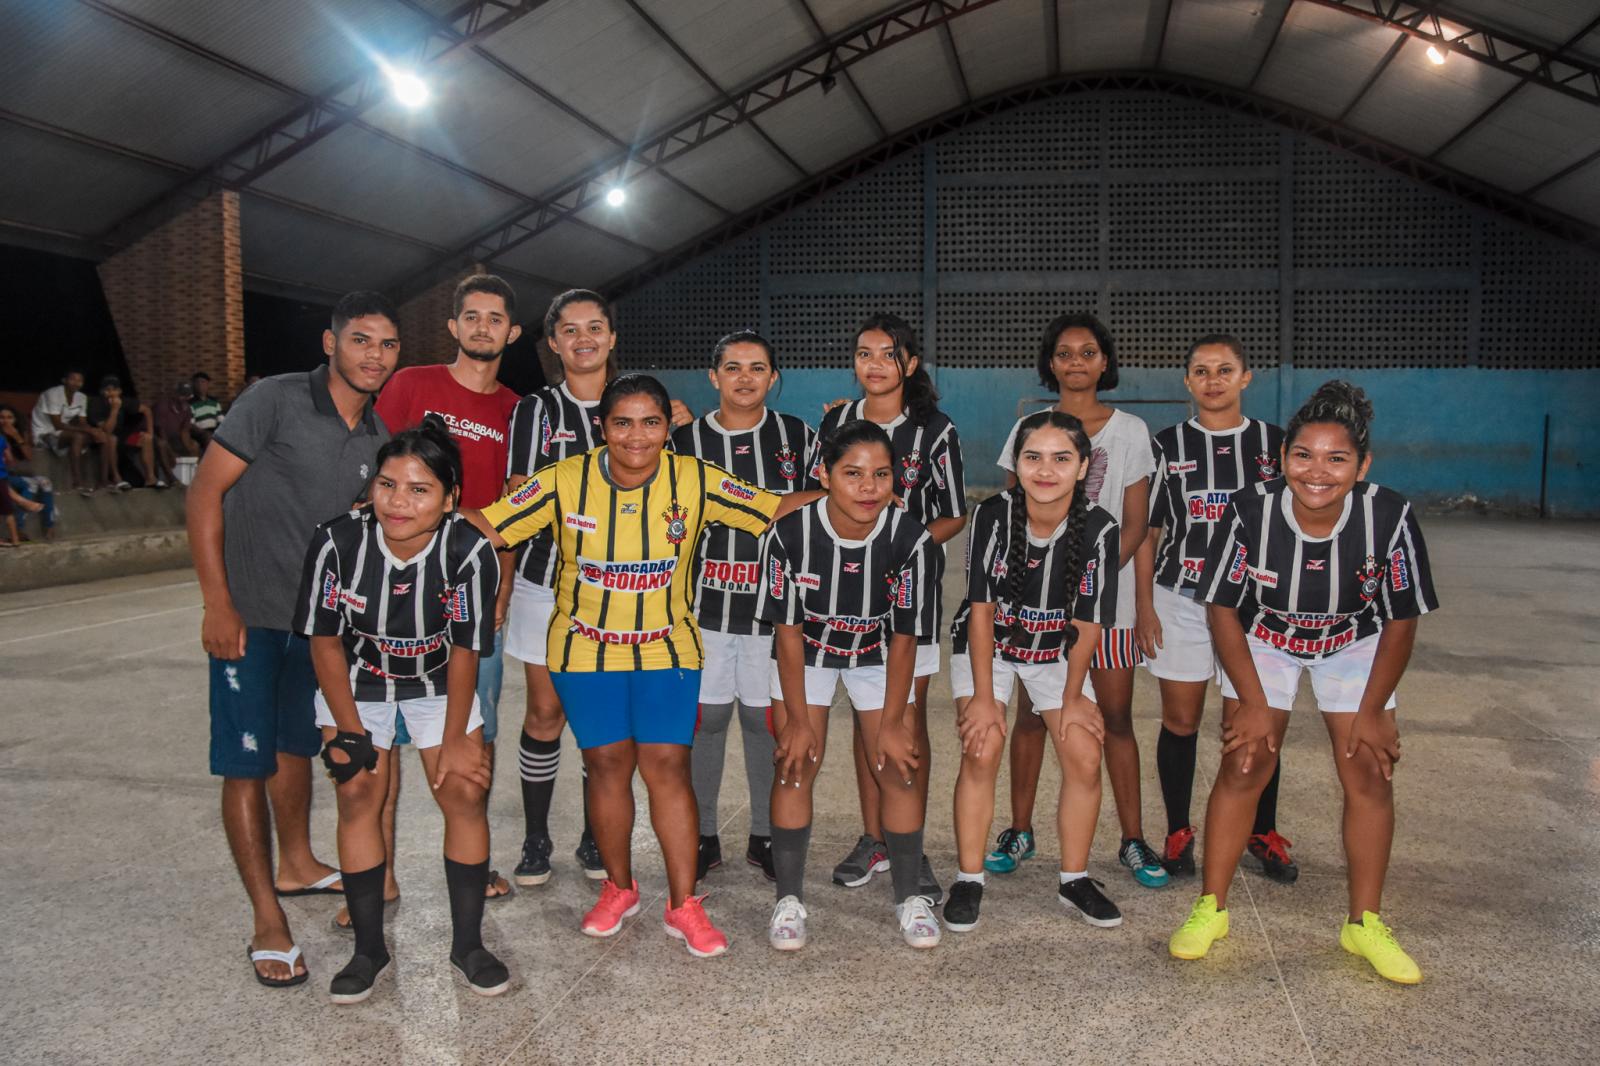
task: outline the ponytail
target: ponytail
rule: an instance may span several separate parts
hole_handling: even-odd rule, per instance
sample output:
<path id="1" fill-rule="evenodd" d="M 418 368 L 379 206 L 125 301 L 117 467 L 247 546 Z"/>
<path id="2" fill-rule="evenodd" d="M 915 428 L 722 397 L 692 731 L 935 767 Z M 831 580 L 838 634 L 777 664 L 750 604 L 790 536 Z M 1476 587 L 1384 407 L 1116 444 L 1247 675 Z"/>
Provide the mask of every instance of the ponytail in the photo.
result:
<path id="1" fill-rule="evenodd" d="M 901 374 L 902 402 L 910 421 L 917 425 L 926 425 L 938 412 L 939 396 L 927 371 L 916 333 L 912 326 L 899 316 L 888 312 L 875 312 L 867 317 L 856 332 L 857 337 L 868 331 L 880 331 L 890 336 L 895 345 L 895 358 Z M 916 369 L 907 373 L 912 359 L 918 360 Z"/>

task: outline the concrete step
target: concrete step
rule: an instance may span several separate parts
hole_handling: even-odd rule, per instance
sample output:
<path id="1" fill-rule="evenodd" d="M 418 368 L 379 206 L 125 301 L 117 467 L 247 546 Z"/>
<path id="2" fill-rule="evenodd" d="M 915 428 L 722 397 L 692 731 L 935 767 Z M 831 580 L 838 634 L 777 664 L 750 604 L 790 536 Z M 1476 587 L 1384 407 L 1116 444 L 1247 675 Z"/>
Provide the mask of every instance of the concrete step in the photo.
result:
<path id="1" fill-rule="evenodd" d="M 11 549 L 0 549 L 0 591 L 10 592 L 84 582 L 192 566 L 185 528 L 177 527 L 132 530 L 61 538 L 49 543 L 33 542 Z"/>
<path id="2" fill-rule="evenodd" d="M 185 521 L 185 489 L 179 485 L 162 490 L 140 488 L 122 492 L 103 490 L 90 497 L 83 497 L 69 488 L 70 478 L 66 462 L 58 457 L 37 452 L 33 470 L 54 482 L 58 517 L 57 537 L 63 539 L 134 530 L 156 530 L 182 526 Z M 37 521 L 31 519 L 26 523 L 31 535 L 37 531 Z"/>

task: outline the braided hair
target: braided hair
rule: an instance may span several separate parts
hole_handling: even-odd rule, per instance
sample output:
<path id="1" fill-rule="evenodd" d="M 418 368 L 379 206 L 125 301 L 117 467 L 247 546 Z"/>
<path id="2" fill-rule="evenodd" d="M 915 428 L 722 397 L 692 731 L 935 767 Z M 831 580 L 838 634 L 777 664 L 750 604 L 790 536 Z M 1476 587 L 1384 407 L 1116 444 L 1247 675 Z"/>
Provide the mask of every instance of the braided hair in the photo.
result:
<path id="1" fill-rule="evenodd" d="M 1028 636 L 1020 616 L 1021 600 L 1027 576 L 1028 522 L 1027 496 L 1020 483 L 1008 492 L 1010 515 L 1006 555 L 1006 600 L 1012 607 L 1012 621 L 1006 635 L 1009 642 L 1020 645 Z M 1066 609 L 1069 620 L 1081 583 L 1085 547 L 1083 543 L 1088 504 L 1085 492 L 1075 483 L 1064 532 L 1067 591 Z M 1090 440 L 1079 418 L 1054 409 L 1029 415 L 1019 423 L 1011 454 L 1013 469 L 1029 435 L 1042 428 L 1051 427 L 1067 433 L 1083 462 L 1087 463 L 1091 450 Z M 1077 637 L 1076 627 L 1068 625 L 1064 633 L 1065 649 L 1071 649 Z"/>
<path id="2" fill-rule="evenodd" d="M 1362 389 L 1345 380 L 1333 379 L 1321 385 L 1291 419 L 1285 433 L 1284 448 L 1291 446 L 1303 428 L 1312 424 L 1338 424 L 1346 429 L 1357 452 L 1358 461 L 1366 458 L 1370 451 L 1370 424 L 1374 418 L 1373 406 Z"/>

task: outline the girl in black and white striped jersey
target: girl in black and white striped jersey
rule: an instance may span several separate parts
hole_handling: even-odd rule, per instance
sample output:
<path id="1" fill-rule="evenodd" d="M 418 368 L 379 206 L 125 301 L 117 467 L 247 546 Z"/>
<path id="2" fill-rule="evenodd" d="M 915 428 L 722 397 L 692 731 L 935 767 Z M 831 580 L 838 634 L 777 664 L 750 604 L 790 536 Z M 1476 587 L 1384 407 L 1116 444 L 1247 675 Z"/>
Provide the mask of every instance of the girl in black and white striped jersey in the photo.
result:
<path id="1" fill-rule="evenodd" d="M 1078 418 L 1047 410 L 1025 417 L 1014 436 L 1012 457 L 1018 485 L 981 503 L 975 512 L 968 540 L 968 598 L 962 609 L 967 633 L 955 635 L 969 653 L 953 657 L 951 674 L 963 754 L 954 797 L 959 871 L 944 910 L 946 925 L 964 932 L 977 924 L 984 883 L 984 847 L 993 817 L 996 779 L 1005 745 L 1005 708 L 1014 685 L 1020 680 L 1049 730 L 1063 771 L 1057 818 L 1062 848 L 1058 898 L 1096 926 L 1120 925 L 1121 913 L 1086 873 L 1101 798 L 1100 771 L 1104 725 L 1087 675 L 1103 624 L 1112 618 L 1117 598 L 1119 530 L 1110 513 L 1088 503 L 1082 482 L 1089 471 L 1090 443 Z"/>
<path id="2" fill-rule="evenodd" d="M 943 545 L 964 528 L 966 511 L 962 449 L 954 424 L 937 408 L 938 396 L 922 359 L 916 333 L 906 321 L 890 313 L 871 314 L 856 332 L 853 371 L 865 395 L 861 400 L 836 405 L 827 411 L 819 428 L 819 441 L 850 420 L 863 419 L 876 423 L 890 436 L 893 449 L 894 496 L 911 517 L 926 527 L 936 544 Z M 853 733 L 856 774 L 864 831 L 853 850 L 834 869 L 833 882 L 850 888 L 865 884 L 882 866 L 882 829 L 876 814 L 879 806 L 876 779 L 869 764 L 859 724 Z M 929 680 L 939 670 L 939 642 L 937 632 L 919 641 L 914 686 L 916 713 L 914 727 L 922 751 L 928 752 L 927 695 Z M 925 856 L 920 858 L 920 891 L 936 902 L 943 900 L 941 888 Z M 925 758 L 917 776 L 919 789 L 926 803 L 930 765 Z M 820 451 L 814 448 L 808 468 L 813 479 L 818 475 Z M 934 613 L 942 618 L 942 591 L 934 588 Z"/>
<path id="3" fill-rule="evenodd" d="M 453 926 L 450 961 L 479 995 L 498 995 L 510 985 L 506 968 L 482 945 L 480 929 L 488 867 L 488 827 L 485 804 L 491 774 L 475 690 L 479 653 L 493 648 L 499 567 L 489 540 L 455 514 L 462 460 L 442 421 L 431 414 L 420 427 L 397 435 L 378 452 L 369 505 L 319 526 L 306 557 L 295 628 L 309 637 L 317 681 L 316 718 L 324 733 L 323 760 L 337 786 L 341 875 L 356 942 L 354 956 L 330 985 L 334 1003 L 353 1003 L 366 999 L 389 960 L 383 929 L 384 840 L 380 822 L 397 719 L 403 717 L 445 818 L 445 868 Z"/>
<path id="4" fill-rule="evenodd" d="M 721 862 L 718 808 L 727 734 L 737 703 L 752 815 L 745 859 L 773 879 L 769 809 L 772 780 L 773 739 L 770 727 L 772 625 L 759 619 L 759 539 L 719 523 L 706 527 L 698 547 L 694 613 L 699 623 L 705 656 L 700 685 L 700 712 L 692 753 L 692 769 L 700 822 L 698 880 Z M 805 487 L 804 463 L 815 434 L 800 418 L 770 410 L 765 401 L 778 376 L 774 351 L 768 341 L 750 330 L 724 336 L 714 347 L 709 377 L 721 400 L 718 409 L 675 431 L 671 442 L 678 453 L 697 456 L 760 488 L 783 494 Z"/>
<path id="5" fill-rule="evenodd" d="M 828 495 L 776 521 L 764 540 L 761 560 L 763 617 L 775 626 L 773 687 L 777 774 L 772 795 L 772 846 L 778 898 L 769 926 L 769 942 L 780 951 L 801 948 L 806 939 L 803 873 L 813 816 L 812 793 L 827 737 L 827 716 L 838 682 L 844 681 L 877 783 L 875 818 L 882 824 L 886 842 L 878 861 L 891 865 L 898 924 L 907 943 L 918 948 L 934 947 L 941 937 L 938 921 L 918 882 L 926 803 L 915 776 L 926 764 L 927 750 L 912 727 L 911 691 L 917 643 L 938 629 L 935 595 L 942 575 L 943 554 L 925 528 L 904 510 L 890 506 L 894 488 L 893 454 L 887 433 L 873 423 L 859 420 L 842 425 L 822 444 L 820 477 Z"/>

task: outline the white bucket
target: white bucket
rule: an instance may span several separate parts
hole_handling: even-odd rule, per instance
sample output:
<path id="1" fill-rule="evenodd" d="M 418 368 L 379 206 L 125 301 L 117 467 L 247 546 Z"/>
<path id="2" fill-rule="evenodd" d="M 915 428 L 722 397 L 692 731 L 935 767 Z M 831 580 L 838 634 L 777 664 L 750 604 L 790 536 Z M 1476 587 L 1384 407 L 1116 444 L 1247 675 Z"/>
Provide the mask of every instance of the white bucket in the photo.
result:
<path id="1" fill-rule="evenodd" d="M 198 461 L 196 457 L 185 457 L 176 458 L 174 472 L 175 478 L 178 483 L 186 487 L 192 484 L 196 471 Z"/>

